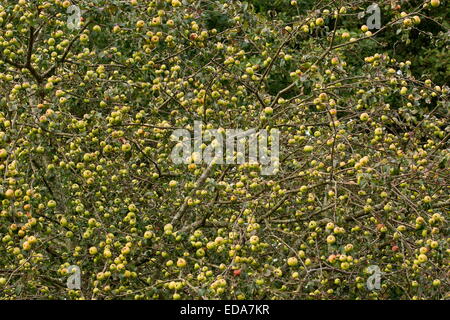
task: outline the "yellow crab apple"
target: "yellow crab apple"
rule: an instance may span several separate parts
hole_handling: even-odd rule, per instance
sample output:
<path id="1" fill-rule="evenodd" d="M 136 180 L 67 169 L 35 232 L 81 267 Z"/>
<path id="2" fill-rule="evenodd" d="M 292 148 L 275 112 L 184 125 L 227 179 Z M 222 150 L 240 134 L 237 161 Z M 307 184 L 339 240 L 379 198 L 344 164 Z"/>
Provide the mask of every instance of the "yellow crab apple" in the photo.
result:
<path id="1" fill-rule="evenodd" d="M 336 240 L 335 236 L 331 235 L 329 235 L 326 240 L 327 240 L 327 243 L 329 244 L 333 244 L 337 241 Z"/>
<path id="2" fill-rule="evenodd" d="M 318 26 L 322 26 L 324 23 L 324 19 L 320 17 L 315 20 L 315 24 Z"/>
<path id="3" fill-rule="evenodd" d="M 184 268 L 187 264 L 186 260 L 182 258 L 180 258 L 176 261 L 178 262 L 176 263 L 179 268 Z"/>
<path id="4" fill-rule="evenodd" d="M 295 257 L 290 257 L 289 259 L 288 257 L 287 264 L 292 267 L 297 265 L 298 263 L 298 259 Z"/>
<path id="5" fill-rule="evenodd" d="M 438 7 L 440 4 L 440 0 L 432 0 L 430 1 L 431 5 L 431 6 L 436 7 Z"/>

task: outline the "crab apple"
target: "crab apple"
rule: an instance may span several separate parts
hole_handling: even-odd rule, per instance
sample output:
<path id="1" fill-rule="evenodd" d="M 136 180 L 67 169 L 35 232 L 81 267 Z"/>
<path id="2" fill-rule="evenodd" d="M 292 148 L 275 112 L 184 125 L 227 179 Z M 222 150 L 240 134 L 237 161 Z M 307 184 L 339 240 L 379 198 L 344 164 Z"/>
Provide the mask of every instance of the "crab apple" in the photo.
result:
<path id="1" fill-rule="evenodd" d="M 414 22 L 410 19 L 408 18 L 403 20 L 403 24 L 408 27 L 409 25 L 410 27 L 413 23 Z"/>
<path id="2" fill-rule="evenodd" d="M 180 300 L 181 299 L 181 295 L 177 293 L 174 293 L 172 297 L 173 297 L 173 300 Z"/>
<path id="3" fill-rule="evenodd" d="M 440 4 L 440 0 L 431 0 L 430 2 L 433 7 L 438 7 Z"/>
<path id="4" fill-rule="evenodd" d="M 336 240 L 335 236 L 331 235 L 329 235 L 326 240 L 328 244 L 333 244 L 337 241 Z"/>
<path id="5" fill-rule="evenodd" d="M 288 257 L 287 263 L 290 267 L 294 267 L 294 266 L 298 265 L 298 259 L 295 257 L 290 257 L 289 259 Z"/>
<path id="6" fill-rule="evenodd" d="M 273 273 L 275 277 L 281 277 L 283 274 L 282 270 L 278 268 L 274 270 L 273 269 Z"/>
<path id="7" fill-rule="evenodd" d="M 259 240 L 259 237 L 255 235 L 253 236 L 251 236 L 249 242 L 253 245 L 254 245 L 258 244 Z"/>
<path id="8" fill-rule="evenodd" d="M 369 119 L 369 115 L 366 113 L 362 113 L 360 116 L 360 120 L 363 121 L 368 121 Z"/>
<path id="9" fill-rule="evenodd" d="M 7 190 L 6 190 L 4 194 L 7 199 L 9 199 L 13 198 L 15 194 L 14 190 L 10 189 L 9 189 Z"/>
<path id="10" fill-rule="evenodd" d="M 264 113 L 267 115 L 272 115 L 273 113 L 273 108 L 269 107 L 267 107 L 264 109 Z"/>
<path id="11" fill-rule="evenodd" d="M 169 182 L 169 186 L 172 187 L 173 187 L 177 186 L 178 182 L 174 180 L 172 180 Z"/>
<path id="12" fill-rule="evenodd" d="M 89 38 L 87 34 L 83 34 L 79 36 L 81 37 L 79 38 L 81 42 L 85 43 L 86 42 L 90 39 Z"/>
<path id="13" fill-rule="evenodd" d="M 52 200 L 48 201 L 48 205 L 47 203 L 48 208 L 55 208 L 57 204 L 56 205 L 56 201 Z"/>
<path id="14" fill-rule="evenodd" d="M 127 143 L 126 143 L 122 145 L 121 150 L 124 152 L 129 152 L 131 149 L 131 144 Z"/>
<path id="15" fill-rule="evenodd" d="M 147 230 L 144 234 L 144 238 L 147 239 L 151 239 L 153 236 L 153 232 L 148 230 L 148 232 Z"/>
<path id="16" fill-rule="evenodd" d="M 106 248 L 103 253 L 103 256 L 106 258 L 110 258 L 112 256 L 112 252 L 110 250 L 106 250 Z"/>
<path id="17" fill-rule="evenodd" d="M 441 281 L 439 279 L 435 279 L 435 281 L 434 279 L 432 283 L 434 287 L 435 285 L 436 287 L 441 285 Z"/>
<path id="18" fill-rule="evenodd" d="M 180 257 L 177 261 L 177 263 L 176 263 L 179 268 L 183 268 L 186 267 L 187 263 L 185 259 L 181 258 Z"/>
<path id="19" fill-rule="evenodd" d="M 25 251 L 29 251 L 31 248 L 31 243 L 29 241 L 25 241 L 22 245 L 22 246 Z"/>
<path id="20" fill-rule="evenodd" d="M 316 25 L 321 26 L 324 24 L 324 19 L 319 17 L 319 18 L 316 19 L 315 22 Z"/>
<path id="21" fill-rule="evenodd" d="M 422 254 L 426 254 L 428 252 L 428 248 L 426 247 L 421 247 L 419 250 L 420 253 Z"/>
<path id="22" fill-rule="evenodd" d="M 205 256 L 205 250 L 201 248 L 199 248 L 196 252 L 196 256 L 198 257 L 202 257 Z"/>
<path id="23" fill-rule="evenodd" d="M 428 259 L 426 255 L 424 254 L 420 254 L 418 257 L 418 261 L 421 263 L 423 263 L 427 261 Z"/>
<path id="24" fill-rule="evenodd" d="M 328 258 L 327 260 L 331 263 L 334 263 L 336 260 L 337 256 L 335 254 L 331 254 Z"/>

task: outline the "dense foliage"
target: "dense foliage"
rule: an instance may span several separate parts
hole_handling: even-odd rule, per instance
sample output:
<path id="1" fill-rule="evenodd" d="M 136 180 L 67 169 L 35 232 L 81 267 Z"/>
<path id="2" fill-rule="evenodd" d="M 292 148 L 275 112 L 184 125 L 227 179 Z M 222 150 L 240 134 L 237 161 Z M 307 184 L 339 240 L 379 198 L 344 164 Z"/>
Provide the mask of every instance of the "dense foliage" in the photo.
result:
<path id="1" fill-rule="evenodd" d="M 373 1 L 317 1 L 97 0 L 66 1 L 54 0 L 0 0 L 0 299 L 385 299 L 449 299 L 449 175 L 448 26 L 447 0 L 411 1 L 402 8 L 399 1 L 380 1 L 381 28 L 370 31 L 361 15 Z M 170 138 L 175 129 L 193 130 L 194 121 L 202 121 L 205 129 L 278 129 L 280 133 L 280 161 L 276 175 L 262 175 L 258 164 L 175 163 L 169 158 L 176 143 Z M 77 264 L 81 271 L 81 290 L 67 289 L 68 267 Z M 74 3 L 83 11 L 80 29 L 68 28 L 68 8 Z M 369 266 L 378 266 L 381 271 L 381 289 L 368 290 Z"/>

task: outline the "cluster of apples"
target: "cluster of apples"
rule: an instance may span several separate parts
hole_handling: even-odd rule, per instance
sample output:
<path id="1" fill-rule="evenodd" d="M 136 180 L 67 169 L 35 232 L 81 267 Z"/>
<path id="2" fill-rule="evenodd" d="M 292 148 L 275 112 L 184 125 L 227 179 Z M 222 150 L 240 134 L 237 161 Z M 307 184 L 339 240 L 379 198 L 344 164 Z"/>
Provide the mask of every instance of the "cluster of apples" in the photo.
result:
<path id="1" fill-rule="evenodd" d="M 248 13 L 252 9 L 237 1 L 220 1 L 136 0 L 119 2 L 97 1 L 102 13 L 90 20 L 91 1 L 78 1 L 85 14 L 79 30 L 69 30 L 66 25 L 68 1 L 48 0 L 35 5 L 25 0 L 0 5 L 0 248 L 0 298 L 105 299 L 181 299 L 201 297 L 231 299 L 335 299 L 392 298 L 392 291 L 409 298 L 443 298 L 446 294 L 448 258 L 447 212 L 448 206 L 448 86 L 411 75 L 412 62 L 399 60 L 382 51 L 363 57 L 358 65 L 349 58 L 354 50 L 371 42 L 374 35 L 365 24 L 357 31 L 336 30 L 337 37 L 327 35 L 336 17 L 343 21 L 357 15 L 357 5 L 337 8 L 331 2 L 295 17 L 273 19 Z M 191 154 L 188 164 L 171 161 L 174 129 L 193 131 L 194 120 L 203 122 L 205 139 L 200 149 L 204 151 L 213 140 L 213 130 L 238 129 L 280 129 L 280 171 L 274 176 L 261 175 L 262 164 L 211 165 L 197 161 L 199 155 Z M 369 265 L 379 265 L 384 278 L 381 290 L 371 292 L 365 286 Z M 403 25 L 419 27 L 421 11 L 441 4 L 434 0 L 403 16 Z M 71 264 L 81 267 L 81 290 L 64 288 Z M 385 28 L 397 28 L 397 20 L 386 22 Z M 240 149 L 231 155 L 238 159 Z"/>

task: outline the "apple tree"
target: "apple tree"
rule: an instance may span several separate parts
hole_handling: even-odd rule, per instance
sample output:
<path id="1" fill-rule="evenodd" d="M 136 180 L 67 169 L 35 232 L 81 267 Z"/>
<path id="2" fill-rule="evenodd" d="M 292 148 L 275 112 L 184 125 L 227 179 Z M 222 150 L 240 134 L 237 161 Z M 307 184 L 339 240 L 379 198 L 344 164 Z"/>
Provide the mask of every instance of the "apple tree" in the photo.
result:
<path id="1" fill-rule="evenodd" d="M 447 220 L 449 211 L 449 88 L 445 82 L 436 83 L 432 75 L 414 72 L 416 57 L 407 52 L 399 59 L 395 47 L 409 44 L 416 33 L 430 38 L 427 50 L 440 49 L 448 38 L 448 25 L 441 11 L 446 1 L 414 1 L 403 8 L 387 1 L 378 1 L 379 17 L 365 11 L 373 1 L 274 1 L 269 9 L 263 1 L 151 0 L 21 0 L 0 2 L 0 299 L 441 299 L 449 297 L 449 241 Z M 279 160 L 274 175 L 262 175 L 260 163 L 223 164 L 198 162 L 193 155 L 183 163 L 173 163 L 174 130 L 194 131 L 194 120 L 203 123 L 204 149 L 213 141 L 207 137 L 212 129 L 276 130 L 280 133 Z M 66 282 L 75 266 L 80 270 L 80 288 L 68 288 Z M 381 18 L 380 28 L 373 28 L 365 21 Z M 370 286 L 376 271 L 381 283 Z M 432 23 L 433 31 L 422 29 Z"/>

